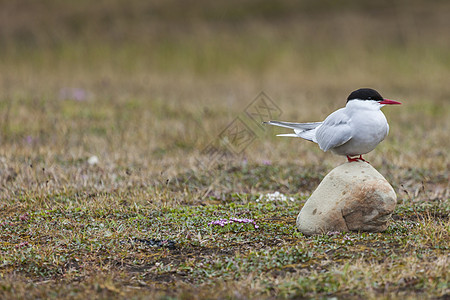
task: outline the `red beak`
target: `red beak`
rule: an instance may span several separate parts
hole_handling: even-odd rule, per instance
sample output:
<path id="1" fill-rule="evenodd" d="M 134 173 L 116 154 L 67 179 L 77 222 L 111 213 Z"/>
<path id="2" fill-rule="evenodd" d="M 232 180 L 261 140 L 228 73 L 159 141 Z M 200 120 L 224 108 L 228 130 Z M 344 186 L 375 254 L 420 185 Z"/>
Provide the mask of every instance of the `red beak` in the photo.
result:
<path id="1" fill-rule="evenodd" d="M 384 100 L 379 102 L 381 104 L 391 105 L 396 104 L 400 104 L 402 103 L 393 100 L 385 99 Z"/>

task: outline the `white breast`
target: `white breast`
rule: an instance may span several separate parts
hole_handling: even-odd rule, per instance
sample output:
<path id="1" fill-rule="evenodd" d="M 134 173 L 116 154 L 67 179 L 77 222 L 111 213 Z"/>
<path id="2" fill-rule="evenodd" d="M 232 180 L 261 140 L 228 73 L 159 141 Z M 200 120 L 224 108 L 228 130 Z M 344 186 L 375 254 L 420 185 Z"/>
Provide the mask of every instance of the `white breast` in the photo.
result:
<path id="1" fill-rule="evenodd" d="M 365 154 L 373 150 L 387 136 L 389 129 L 387 121 L 383 113 L 378 109 L 374 110 L 356 111 L 351 112 L 349 124 L 352 129 L 352 138 L 343 145 L 330 149 L 335 153 L 341 155 L 347 155 L 352 156 Z"/>

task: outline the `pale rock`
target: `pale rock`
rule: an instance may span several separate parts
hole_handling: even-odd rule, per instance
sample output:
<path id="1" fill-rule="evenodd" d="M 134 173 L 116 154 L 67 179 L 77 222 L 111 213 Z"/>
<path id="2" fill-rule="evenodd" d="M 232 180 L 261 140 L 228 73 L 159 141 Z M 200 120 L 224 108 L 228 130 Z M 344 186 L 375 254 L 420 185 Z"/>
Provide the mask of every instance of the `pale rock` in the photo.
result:
<path id="1" fill-rule="evenodd" d="M 333 231 L 345 232 L 352 231 L 380 232 L 385 230 L 396 205 L 396 195 L 394 189 L 378 171 L 366 162 L 349 162 L 335 168 L 325 177 L 302 208 L 297 218 L 297 228 L 306 235 L 321 234 Z"/>

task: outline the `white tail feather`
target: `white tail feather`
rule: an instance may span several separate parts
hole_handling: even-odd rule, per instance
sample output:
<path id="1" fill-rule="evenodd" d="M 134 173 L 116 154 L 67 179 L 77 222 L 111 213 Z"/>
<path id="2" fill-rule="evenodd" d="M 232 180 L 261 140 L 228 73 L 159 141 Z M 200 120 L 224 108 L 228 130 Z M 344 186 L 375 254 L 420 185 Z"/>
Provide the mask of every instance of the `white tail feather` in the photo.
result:
<path id="1" fill-rule="evenodd" d="M 322 122 L 300 123 L 296 123 L 276 121 L 271 121 L 267 122 L 263 123 L 266 124 L 293 129 L 295 133 L 287 134 L 279 134 L 276 136 L 289 137 L 300 137 L 307 140 L 312 141 L 317 143 L 317 141 L 315 135 L 316 130 L 322 123 Z"/>
<path id="2" fill-rule="evenodd" d="M 279 134 L 275 136 L 290 137 L 299 137 L 299 135 L 295 134 Z"/>

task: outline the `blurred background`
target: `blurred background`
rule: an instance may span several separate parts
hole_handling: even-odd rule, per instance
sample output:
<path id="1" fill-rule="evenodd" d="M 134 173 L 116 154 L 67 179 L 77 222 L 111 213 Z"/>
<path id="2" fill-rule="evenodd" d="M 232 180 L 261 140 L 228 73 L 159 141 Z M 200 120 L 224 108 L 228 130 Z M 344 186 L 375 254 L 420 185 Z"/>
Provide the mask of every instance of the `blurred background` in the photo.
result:
<path id="1" fill-rule="evenodd" d="M 115 185 L 124 170 L 139 170 L 142 183 L 154 174 L 172 175 L 194 167 L 196 157 L 263 90 L 283 112 L 280 120 L 301 122 L 321 120 L 334 110 L 343 106 L 349 93 L 360 87 L 376 88 L 384 97 L 401 101 L 404 105 L 384 108 L 392 130 L 386 141 L 367 157 L 375 166 L 390 164 L 401 167 L 433 170 L 427 178 L 448 172 L 448 149 L 450 82 L 450 1 L 337 1 L 290 0 L 164 1 L 112 0 L 46 1 L 0 0 L 0 154 L 3 166 L 2 181 L 17 177 L 22 179 L 16 188 L 24 188 L 37 176 L 56 188 L 62 183 L 84 185 L 92 179 L 85 169 L 87 159 L 96 155 L 99 166 L 115 176 L 101 179 Z M 256 164 L 294 164 L 300 167 L 319 164 L 330 167 L 342 162 L 342 158 L 321 151 L 314 145 L 301 140 L 273 137 L 283 129 L 266 129 L 238 158 Z M 41 175 L 29 170 L 29 164 L 46 169 Z"/>

